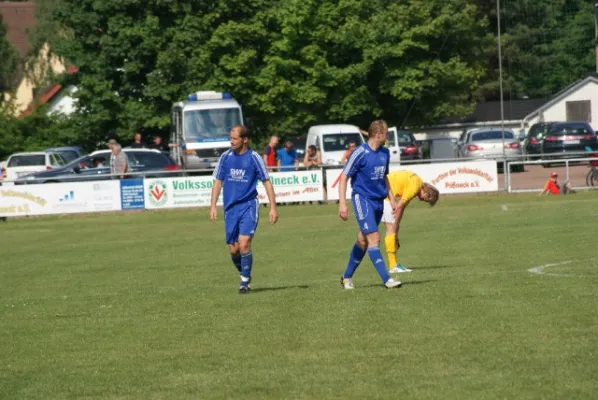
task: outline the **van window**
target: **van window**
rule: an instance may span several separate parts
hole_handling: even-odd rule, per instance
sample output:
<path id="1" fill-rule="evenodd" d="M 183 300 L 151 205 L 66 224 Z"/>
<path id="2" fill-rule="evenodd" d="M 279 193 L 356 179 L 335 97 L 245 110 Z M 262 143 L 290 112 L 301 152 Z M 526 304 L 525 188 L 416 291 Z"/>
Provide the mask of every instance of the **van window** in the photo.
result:
<path id="1" fill-rule="evenodd" d="M 333 134 L 323 134 L 323 147 L 325 152 L 340 151 L 344 151 L 348 149 L 350 141 L 355 141 L 358 147 L 362 144 L 362 141 L 360 133 L 337 133 Z"/>
<path id="2" fill-rule="evenodd" d="M 41 154 L 37 155 L 18 155 L 11 157 L 8 163 L 7 167 L 15 167 L 38 166 L 46 166 L 46 161 L 45 154 Z"/>

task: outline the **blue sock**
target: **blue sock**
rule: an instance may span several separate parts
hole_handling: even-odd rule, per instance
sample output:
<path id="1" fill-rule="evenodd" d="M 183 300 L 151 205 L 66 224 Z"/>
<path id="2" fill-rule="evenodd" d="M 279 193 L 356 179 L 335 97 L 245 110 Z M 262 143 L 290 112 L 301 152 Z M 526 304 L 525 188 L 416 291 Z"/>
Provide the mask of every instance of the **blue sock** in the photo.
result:
<path id="1" fill-rule="evenodd" d="M 240 255 L 236 255 L 232 256 L 231 254 L 231 260 L 238 271 L 240 274 L 242 270 L 241 263 L 241 257 Z"/>
<path id="2" fill-rule="evenodd" d="M 347 267 L 344 273 L 343 278 L 352 278 L 353 274 L 360 264 L 364 256 L 365 256 L 366 250 L 361 248 L 356 241 L 353 247 Z"/>
<path id="3" fill-rule="evenodd" d="M 383 281 L 384 284 L 390 279 L 390 275 L 387 271 L 385 263 L 381 253 L 378 246 L 373 247 L 369 247 L 367 251 L 370 258 L 376 270 Z"/>
<path id="4" fill-rule="evenodd" d="M 250 253 L 241 254 L 241 285 L 248 287 L 251 276 L 252 263 L 253 261 L 252 252 L 248 252 Z"/>

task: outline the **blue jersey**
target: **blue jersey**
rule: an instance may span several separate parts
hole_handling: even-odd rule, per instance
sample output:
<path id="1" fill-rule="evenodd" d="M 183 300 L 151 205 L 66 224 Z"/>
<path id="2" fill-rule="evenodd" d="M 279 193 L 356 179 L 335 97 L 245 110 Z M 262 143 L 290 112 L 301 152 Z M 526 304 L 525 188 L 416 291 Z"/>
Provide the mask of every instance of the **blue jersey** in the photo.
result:
<path id="1" fill-rule="evenodd" d="M 381 146 L 375 151 L 371 149 L 367 143 L 365 143 L 353 151 L 343 171 L 344 174 L 350 178 L 353 192 L 373 200 L 382 200 L 388 196 L 388 190 L 385 179 L 389 172 L 389 165 L 390 155 L 389 151 L 386 147 Z"/>
<path id="2" fill-rule="evenodd" d="M 213 176 L 215 179 L 223 181 L 223 201 L 224 209 L 227 210 L 235 205 L 256 199 L 258 195 L 256 186 L 258 179 L 262 181 L 268 180 L 269 178 L 265 165 L 261 156 L 256 152 L 250 149 L 239 156 L 231 149 L 222 154 L 214 171 Z"/>

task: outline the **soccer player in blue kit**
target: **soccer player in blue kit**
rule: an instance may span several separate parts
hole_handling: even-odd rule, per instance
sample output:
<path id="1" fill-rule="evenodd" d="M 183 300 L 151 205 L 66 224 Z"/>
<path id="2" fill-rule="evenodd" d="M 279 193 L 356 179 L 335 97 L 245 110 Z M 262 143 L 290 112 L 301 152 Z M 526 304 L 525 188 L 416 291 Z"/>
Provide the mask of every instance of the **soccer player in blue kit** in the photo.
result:
<path id="1" fill-rule="evenodd" d="M 269 219 L 272 225 L 278 220 L 274 190 L 269 178 L 263 159 L 259 154 L 248 147 L 249 129 L 242 125 L 237 125 L 230 130 L 230 140 L 231 148 L 221 155 L 213 174 L 214 182 L 211 195 L 210 219 L 215 222 L 217 215 L 216 205 L 222 188 L 226 239 L 233 263 L 239 272 L 241 280 L 239 290 L 240 294 L 248 293 L 250 289 L 252 262 L 251 242 L 258 225 L 260 208 L 256 186 L 258 179 L 263 182 L 270 204 Z"/>
<path id="2" fill-rule="evenodd" d="M 390 153 L 384 145 L 388 138 L 388 128 L 386 122 L 382 120 L 376 120 L 370 124 L 368 131 L 368 141 L 355 150 L 350 157 L 341 175 L 339 189 L 339 215 L 341 219 L 347 220 L 349 214 L 346 202 L 346 193 L 348 180 L 351 179 L 352 189 L 351 197 L 359 228 L 358 237 L 352 249 L 347 267 L 341 279 L 341 286 L 345 289 L 354 289 L 353 275 L 367 252 L 384 285 L 388 288 L 400 287 L 402 282 L 392 279 L 387 271 L 384 260 L 379 248 L 380 238 L 378 227 L 382 217 L 384 208 L 384 199 L 388 198 L 395 215 L 397 211 L 397 206 L 388 181 Z"/>

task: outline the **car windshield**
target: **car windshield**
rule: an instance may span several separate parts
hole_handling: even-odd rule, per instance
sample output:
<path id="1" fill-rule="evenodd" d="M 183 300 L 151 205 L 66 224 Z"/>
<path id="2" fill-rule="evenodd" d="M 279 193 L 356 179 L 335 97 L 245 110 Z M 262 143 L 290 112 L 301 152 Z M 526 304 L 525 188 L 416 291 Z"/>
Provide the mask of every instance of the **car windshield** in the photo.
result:
<path id="1" fill-rule="evenodd" d="M 532 137 L 541 137 L 550 127 L 550 125 L 544 124 L 536 124 L 530 129 L 529 136 Z"/>
<path id="2" fill-rule="evenodd" d="M 11 157 L 8 163 L 7 167 L 18 167 L 39 166 L 45 166 L 46 162 L 46 154 L 40 154 L 38 155 L 18 155 Z"/>
<path id="3" fill-rule="evenodd" d="M 493 131 L 486 131 L 473 133 L 471 141 L 499 140 L 502 140 L 503 136 L 503 131 L 497 130 Z M 514 139 L 514 135 L 513 132 L 504 130 L 504 139 Z"/>
<path id="4" fill-rule="evenodd" d="M 360 133 L 336 133 L 334 134 L 323 134 L 323 147 L 324 151 L 344 151 L 348 149 L 350 141 L 354 141 L 358 146 L 362 143 Z"/>
<path id="5" fill-rule="evenodd" d="M 550 131 L 550 135 L 580 135 L 593 134 L 593 132 L 589 130 L 586 126 L 582 125 L 557 125 L 552 127 Z"/>
<path id="6" fill-rule="evenodd" d="M 54 153 L 59 154 L 66 160 L 67 164 L 68 163 L 78 158 L 78 154 L 76 151 L 70 150 L 61 150 Z"/>
<path id="7" fill-rule="evenodd" d="M 168 157 L 160 153 L 152 152 L 133 152 L 131 153 L 127 153 L 128 158 L 131 165 L 140 167 L 151 168 L 163 168 L 166 166 L 172 164 Z"/>
<path id="8" fill-rule="evenodd" d="M 399 145 L 409 145 L 415 142 L 414 138 L 412 137 L 411 133 L 407 132 L 403 132 L 399 131 L 398 134 Z"/>
<path id="9" fill-rule="evenodd" d="M 222 140 L 228 140 L 230 130 L 236 125 L 241 124 L 241 113 L 239 108 L 224 108 L 220 109 L 213 109 L 186 111 L 184 114 L 185 138 L 187 140 L 209 141 Z"/>

